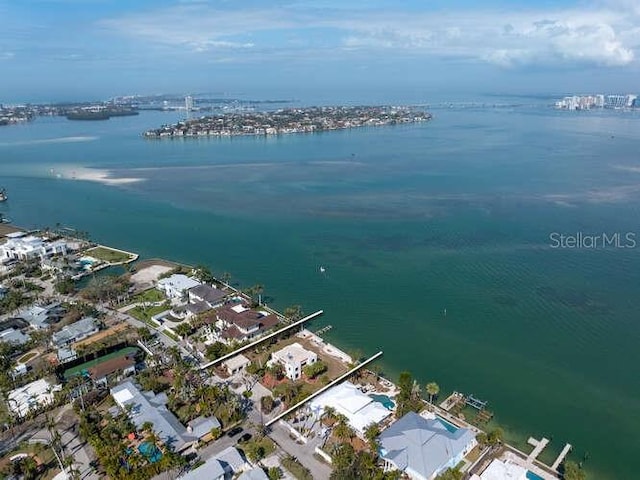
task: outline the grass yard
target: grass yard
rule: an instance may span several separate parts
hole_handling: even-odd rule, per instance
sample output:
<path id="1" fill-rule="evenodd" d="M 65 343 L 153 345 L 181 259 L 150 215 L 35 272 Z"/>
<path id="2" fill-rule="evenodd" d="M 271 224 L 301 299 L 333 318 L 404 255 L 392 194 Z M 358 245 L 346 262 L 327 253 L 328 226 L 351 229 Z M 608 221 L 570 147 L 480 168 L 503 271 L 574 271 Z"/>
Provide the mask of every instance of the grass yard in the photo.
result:
<path id="1" fill-rule="evenodd" d="M 170 309 L 171 308 L 168 303 L 163 303 L 162 305 L 156 306 L 147 307 L 137 306 L 127 311 L 128 314 L 139 320 L 147 323 L 151 321 L 151 317 Z"/>
<path id="2" fill-rule="evenodd" d="M 87 255 L 103 261 L 107 263 L 115 264 L 122 263 L 126 262 L 136 257 L 132 254 L 129 254 L 121 251 L 102 246 L 100 246 L 88 250 L 85 252 Z"/>

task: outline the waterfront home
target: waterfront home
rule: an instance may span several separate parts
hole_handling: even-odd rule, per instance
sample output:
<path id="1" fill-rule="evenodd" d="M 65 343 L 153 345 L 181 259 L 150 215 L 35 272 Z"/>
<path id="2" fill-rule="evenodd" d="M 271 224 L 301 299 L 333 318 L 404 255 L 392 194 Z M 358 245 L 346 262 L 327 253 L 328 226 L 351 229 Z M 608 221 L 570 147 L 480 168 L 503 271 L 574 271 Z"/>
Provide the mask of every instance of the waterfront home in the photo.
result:
<path id="1" fill-rule="evenodd" d="M 7 396 L 7 405 L 9 409 L 21 418 L 25 416 L 32 410 L 51 404 L 54 399 L 54 392 L 59 390 L 62 386 L 58 385 L 54 386 L 44 379 L 40 379 L 9 392 Z"/>
<path id="2" fill-rule="evenodd" d="M 439 418 L 431 419 L 425 418 L 414 412 L 409 412 L 380 434 L 379 438 L 380 448 L 380 456 L 384 463 L 385 471 L 400 470 L 413 480 L 433 480 L 446 469 L 454 467 L 477 445 L 474 433 L 470 429 L 452 427 Z"/>
<path id="3" fill-rule="evenodd" d="M 49 241 L 47 238 L 29 235 L 24 232 L 15 232 L 6 235 L 7 239 L 5 243 L 0 246 L 0 261 L 4 263 L 14 260 L 27 260 L 37 258 L 41 260 L 56 254 L 66 255 L 67 251 L 67 244 L 64 240 Z"/>
<path id="4" fill-rule="evenodd" d="M 271 359 L 269 360 L 268 365 L 272 365 L 275 363 L 279 363 L 283 366 L 286 376 L 293 381 L 294 381 L 300 378 L 303 372 L 303 368 L 316 362 L 318 358 L 316 353 L 305 349 L 297 342 L 290 345 L 288 345 L 277 351 L 272 353 Z"/>
<path id="5" fill-rule="evenodd" d="M 232 307 L 224 307 L 218 310 L 216 314 L 218 333 L 216 340 L 221 341 L 228 344 L 234 341 L 241 342 L 255 337 L 278 324 L 279 320 L 277 316 L 265 311 L 258 311 L 250 309 L 241 304 L 238 304 Z"/>
<path id="6" fill-rule="evenodd" d="M 51 343 L 57 347 L 62 347 L 81 340 L 90 336 L 98 332 L 99 328 L 98 321 L 92 317 L 86 317 L 65 327 L 52 335 Z"/>
<path id="7" fill-rule="evenodd" d="M 200 285 L 200 282 L 183 274 L 175 274 L 157 281 L 156 288 L 164 293 L 167 298 L 171 300 L 181 300 L 185 299 L 189 290 Z"/>
<path id="8" fill-rule="evenodd" d="M 519 465 L 508 460 L 504 461 L 495 458 L 484 471 L 479 476 L 475 474 L 471 476 L 471 480 L 528 480 L 527 469 Z"/>
<path id="9" fill-rule="evenodd" d="M 188 290 L 188 299 L 190 304 L 204 303 L 211 309 L 219 307 L 223 305 L 228 293 L 206 284 L 201 284 Z"/>
<path id="10" fill-rule="evenodd" d="M 167 407 L 168 399 L 165 393 L 156 394 L 151 391 L 142 391 L 131 381 L 127 380 L 111 389 L 111 394 L 118 406 L 125 411 L 136 428 L 141 429 L 145 422 L 150 422 L 153 426 L 153 430 L 164 443 L 178 452 L 183 452 L 211 431 L 203 432 L 199 429 L 194 429 L 190 432 Z"/>
<path id="11" fill-rule="evenodd" d="M 351 382 L 345 381 L 320 395 L 312 400 L 309 404 L 309 408 L 314 415 L 319 418 L 323 415 L 326 408 L 330 407 L 334 409 L 336 413 L 344 415 L 355 432 L 362 437 L 367 427 L 373 423 L 378 424 L 391 415 L 391 411 L 375 400 L 371 397 L 365 394 Z"/>

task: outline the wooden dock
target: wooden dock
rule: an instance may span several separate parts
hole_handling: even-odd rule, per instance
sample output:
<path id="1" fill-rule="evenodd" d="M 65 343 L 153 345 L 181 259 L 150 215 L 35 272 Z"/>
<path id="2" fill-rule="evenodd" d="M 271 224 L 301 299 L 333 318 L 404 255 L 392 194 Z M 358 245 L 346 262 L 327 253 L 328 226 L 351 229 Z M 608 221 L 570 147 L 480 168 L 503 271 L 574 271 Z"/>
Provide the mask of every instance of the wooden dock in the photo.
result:
<path id="1" fill-rule="evenodd" d="M 572 445 L 568 443 L 567 443 L 552 465 L 551 468 L 557 472 L 558 468 L 568 454 L 571 450 L 572 449 Z"/>

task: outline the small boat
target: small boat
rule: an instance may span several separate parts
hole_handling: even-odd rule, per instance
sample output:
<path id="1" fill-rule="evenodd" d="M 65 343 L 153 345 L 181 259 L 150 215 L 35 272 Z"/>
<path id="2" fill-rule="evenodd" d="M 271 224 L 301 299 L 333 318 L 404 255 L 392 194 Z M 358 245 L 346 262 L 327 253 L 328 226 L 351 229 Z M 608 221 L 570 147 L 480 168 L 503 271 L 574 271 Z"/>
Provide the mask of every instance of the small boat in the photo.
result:
<path id="1" fill-rule="evenodd" d="M 7 200 L 8 198 L 6 191 L 3 187 L 1 190 L 0 188 L 0 202 L 3 202 Z"/>
<path id="2" fill-rule="evenodd" d="M 320 266 L 319 269 L 320 273 L 325 273 L 326 270 L 324 266 Z"/>

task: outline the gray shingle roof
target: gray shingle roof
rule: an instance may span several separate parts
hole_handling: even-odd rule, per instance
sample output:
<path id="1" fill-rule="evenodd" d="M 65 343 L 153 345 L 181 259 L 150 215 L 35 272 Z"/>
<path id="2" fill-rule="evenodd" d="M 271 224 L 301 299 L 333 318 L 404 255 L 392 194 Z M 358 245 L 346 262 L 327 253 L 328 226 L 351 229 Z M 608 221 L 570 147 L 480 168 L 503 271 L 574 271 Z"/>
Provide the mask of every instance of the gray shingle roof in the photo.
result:
<path id="1" fill-rule="evenodd" d="M 459 455 L 474 440 L 475 436 L 471 430 L 462 428 L 452 433 L 447 430 L 442 422 L 436 419 L 427 419 L 411 411 L 397 421 L 379 436 L 382 457 L 392 462 L 398 469 L 409 473 L 414 472 L 424 478 L 431 478 L 435 473 L 440 471 L 449 461 Z"/>

